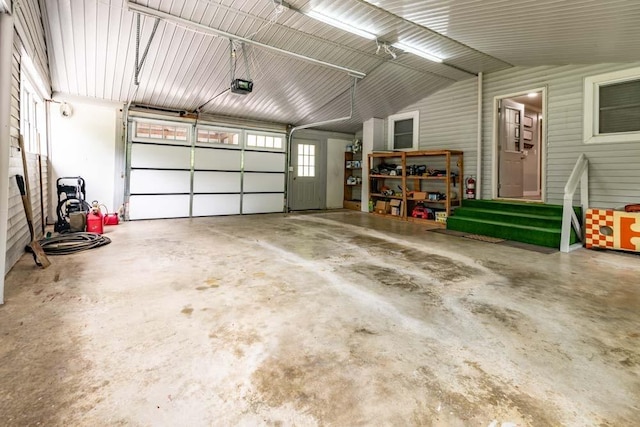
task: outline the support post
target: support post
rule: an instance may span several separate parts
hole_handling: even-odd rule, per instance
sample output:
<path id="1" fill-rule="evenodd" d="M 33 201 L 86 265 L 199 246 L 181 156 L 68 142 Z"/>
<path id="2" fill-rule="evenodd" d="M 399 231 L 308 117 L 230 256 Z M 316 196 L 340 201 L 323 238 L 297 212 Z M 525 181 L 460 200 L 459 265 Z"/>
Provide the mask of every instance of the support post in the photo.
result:
<path id="1" fill-rule="evenodd" d="M 4 304 L 4 284 L 6 265 L 7 240 L 8 228 L 9 168 L 10 142 L 11 100 L 12 71 L 14 24 L 12 15 L 1 13 L 0 18 L 0 275 L 0 304 Z"/>

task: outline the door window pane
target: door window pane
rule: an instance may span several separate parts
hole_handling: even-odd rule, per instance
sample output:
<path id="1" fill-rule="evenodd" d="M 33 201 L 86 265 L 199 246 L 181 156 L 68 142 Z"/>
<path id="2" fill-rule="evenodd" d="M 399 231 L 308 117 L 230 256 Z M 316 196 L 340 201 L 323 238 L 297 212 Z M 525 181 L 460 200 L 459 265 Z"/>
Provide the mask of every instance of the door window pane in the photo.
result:
<path id="1" fill-rule="evenodd" d="M 315 145 L 307 144 L 298 144 L 298 177 L 315 177 Z"/>

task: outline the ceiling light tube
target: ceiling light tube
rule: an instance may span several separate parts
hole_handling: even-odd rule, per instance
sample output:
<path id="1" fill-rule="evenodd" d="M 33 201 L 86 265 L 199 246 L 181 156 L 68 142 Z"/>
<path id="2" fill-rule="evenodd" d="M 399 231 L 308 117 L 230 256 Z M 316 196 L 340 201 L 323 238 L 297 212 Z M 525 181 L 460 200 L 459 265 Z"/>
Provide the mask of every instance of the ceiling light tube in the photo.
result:
<path id="1" fill-rule="evenodd" d="M 374 34 L 369 32 L 355 27 L 349 24 L 342 22 L 313 10 L 306 12 L 304 12 L 307 16 L 335 27 L 360 36 L 372 40 L 374 40 L 378 37 Z"/>
<path id="2" fill-rule="evenodd" d="M 413 47 L 407 45 L 401 42 L 395 42 L 392 46 L 407 52 L 409 52 L 426 59 L 434 62 L 441 63 L 443 62 L 443 59 Z"/>

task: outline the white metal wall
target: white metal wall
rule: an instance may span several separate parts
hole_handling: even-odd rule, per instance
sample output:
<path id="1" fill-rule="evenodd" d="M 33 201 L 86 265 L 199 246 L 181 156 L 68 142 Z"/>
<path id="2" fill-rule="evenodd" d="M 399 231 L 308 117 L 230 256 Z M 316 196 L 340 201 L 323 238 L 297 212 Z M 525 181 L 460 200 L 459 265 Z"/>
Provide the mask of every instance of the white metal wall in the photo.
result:
<path id="1" fill-rule="evenodd" d="M 582 153 L 586 153 L 590 163 L 590 203 L 592 207 L 618 207 L 625 204 L 640 202 L 640 140 L 632 143 L 583 144 L 583 86 L 585 77 L 628 68 L 637 67 L 640 63 L 629 64 L 606 64 L 583 66 L 578 65 L 525 68 L 518 68 L 487 74 L 484 79 L 483 128 L 483 194 L 487 195 L 491 194 L 491 176 L 493 116 L 493 97 L 547 86 L 547 153 L 543 163 L 546 168 L 546 179 L 547 203 L 562 203 L 564 187 L 578 157 Z"/>

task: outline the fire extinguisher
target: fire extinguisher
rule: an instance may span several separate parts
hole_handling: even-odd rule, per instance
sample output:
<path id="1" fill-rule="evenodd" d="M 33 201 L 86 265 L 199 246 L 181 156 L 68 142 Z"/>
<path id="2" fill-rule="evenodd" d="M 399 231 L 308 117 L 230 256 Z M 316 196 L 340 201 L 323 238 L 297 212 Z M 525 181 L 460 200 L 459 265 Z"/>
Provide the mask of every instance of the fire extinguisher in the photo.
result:
<path id="1" fill-rule="evenodd" d="M 91 210 L 87 216 L 87 232 L 101 234 L 103 234 L 103 223 L 104 219 L 98 201 L 93 201 Z"/>
<path id="2" fill-rule="evenodd" d="M 474 176 L 469 176 L 466 181 L 466 193 L 467 199 L 475 199 L 475 195 L 476 189 L 475 190 L 476 182 Z"/>

